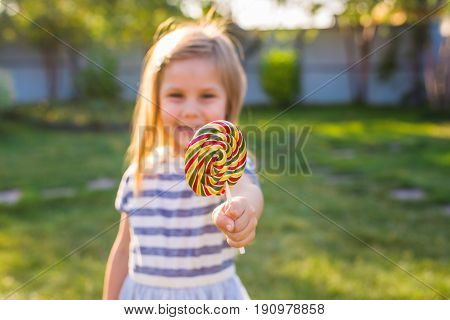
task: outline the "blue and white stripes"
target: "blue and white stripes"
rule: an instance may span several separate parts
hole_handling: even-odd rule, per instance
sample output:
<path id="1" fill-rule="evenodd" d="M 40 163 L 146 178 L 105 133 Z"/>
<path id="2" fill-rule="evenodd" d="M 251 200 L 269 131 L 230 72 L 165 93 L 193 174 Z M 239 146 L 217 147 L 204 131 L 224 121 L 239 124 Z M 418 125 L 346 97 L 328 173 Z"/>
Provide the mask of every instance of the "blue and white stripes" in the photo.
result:
<path id="1" fill-rule="evenodd" d="M 185 287 L 193 287 L 210 284 L 222 281 L 232 276 L 235 272 L 234 262 L 236 250 L 228 245 L 225 237 L 212 222 L 211 213 L 224 199 L 224 197 L 201 197 L 194 194 L 185 181 L 182 158 L 170 161 L 154 171 L 151 175 L 146 175 L 142 182 L 142 192 L 138 195 L 133 195 L 134 171 L 135 166 L 130 166 L 125 173 L 120 184 L 115 204 L 117 211 L 128 213 L 131 240 L 130 247 L 129 276 L 137 282 L 153 286 L 178 288 Z M 251 162 L 247 174 L 258 184 Z"/>

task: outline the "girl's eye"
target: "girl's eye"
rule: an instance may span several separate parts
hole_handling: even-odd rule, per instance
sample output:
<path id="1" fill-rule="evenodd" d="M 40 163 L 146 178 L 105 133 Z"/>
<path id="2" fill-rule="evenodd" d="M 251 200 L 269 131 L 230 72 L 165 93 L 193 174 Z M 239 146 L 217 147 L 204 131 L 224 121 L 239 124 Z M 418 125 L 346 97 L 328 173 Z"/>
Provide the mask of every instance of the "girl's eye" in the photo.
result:
<path id="1" fill-rule="evenodd" d="M 216 96 L 213 94 L 204 94 L 203 93 L 202 98 L 208 99 L 213 98 Z"/>
<path id="2" fill-rule="evenodd" d="M 172 98 L 182 98 L 182 94 L 180 93 L 170 93 L 168 96 Z"/>

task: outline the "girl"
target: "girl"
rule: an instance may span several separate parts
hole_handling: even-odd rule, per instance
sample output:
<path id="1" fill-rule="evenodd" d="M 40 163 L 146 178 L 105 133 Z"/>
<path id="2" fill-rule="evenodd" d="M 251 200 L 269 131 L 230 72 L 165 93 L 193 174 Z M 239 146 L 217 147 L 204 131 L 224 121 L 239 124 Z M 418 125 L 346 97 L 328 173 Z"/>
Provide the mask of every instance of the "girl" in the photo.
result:
<path id="1" fill-rule="evenodd" d="M 252 162 L 248 158 L 246 171 L 240 180 L 232 189 L 233 198 L 228 205 L 223 197 L 197 197 L 185 181 L 183 152 L 196 129 L 209 122 L 222 119 L 237 123 L 245 92 L 246 78 L 232 42 L 218 23 L 202 22 L 182 25 L 165 32 L 156 42 L 145 57 L 133 122 L 132 138 L 128 153 L 130 164 L 121 181 L 116 200 L 116 207 L 122 214 L 118 234 L 111 251 L 106 268 L 103 299 L 248 299 L 247 293 L 235 271 L 235 260 L 237 249 L 248 245 L 254 240 L 256 226 L 263 210 L 263 198 Z"/>

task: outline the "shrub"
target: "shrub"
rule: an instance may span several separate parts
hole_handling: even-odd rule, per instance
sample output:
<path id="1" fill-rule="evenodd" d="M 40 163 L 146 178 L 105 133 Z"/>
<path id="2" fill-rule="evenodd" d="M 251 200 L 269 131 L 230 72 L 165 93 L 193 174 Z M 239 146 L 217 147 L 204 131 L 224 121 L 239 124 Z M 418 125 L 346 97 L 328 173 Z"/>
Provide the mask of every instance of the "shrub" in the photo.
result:
<path id="1" fill-rule="evenodd" d="M 97 53 L 98 58 L 95 59 L 107 72 L 101 68 L 91 63 L 90 63 L 83 69 L 80 72 L 76 77 L 75 84 L 81 98 L 88 99 L 92 98 L 97 99 L 117 99 L 120 95 L 120 87 L 116 79 L 111 75 L 116 75 L 118 68 L 116 59 L 110 55 L 105 53 Z"/>
<path id="2" fill-rule="evenodd" d="M 300 71 L 297 59 L 297 54 L 295 50 L 291 49 L 282 49 L 274 48 L 264 54 L 261 60 L 261 75 L 260 80 L 263 88 L 274 104 L 280 107 L 287 107 L 298 95 L 300 90 L 299 85 L 299 75 Z"/>
<path id="3" fill-rule="evenodd" d="M 5 110 L 11 107 L 13 102 L 13 96 L 14 98 L 12 82 L 8 73 L 0 68 L 0 111 Z"/>

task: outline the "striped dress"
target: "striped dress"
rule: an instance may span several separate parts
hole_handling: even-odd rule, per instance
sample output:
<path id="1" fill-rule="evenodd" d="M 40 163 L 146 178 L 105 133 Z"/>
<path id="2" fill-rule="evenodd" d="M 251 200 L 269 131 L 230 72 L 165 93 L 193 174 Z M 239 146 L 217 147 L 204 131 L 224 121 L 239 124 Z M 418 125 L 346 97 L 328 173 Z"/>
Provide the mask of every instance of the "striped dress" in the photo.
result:
<path id="1" fill-rule="evenodd" d="M 134 195 L 133 190 L 135 166 L 131 165 L 124 174 L 120 184 L 115 203 L 116 210 L 128 214 L 130 229 L 130 242 L 128 272 L 120 294 L 120 299 L 243 299 L 248 298 L 246 291 L 236 274 L 235 267 L 236 249 L 229 246 L 224 235 L 212 222 L 211 211 L 225 200 L 224 196 L 203 197 L 195 195 L 185 180 L 184 169 L 184 160 L 180 158 L 173 158 L 167 161 L 162 161 L 153 169 L 151 174 L 144 175 L 141 192 L 138 196 Z M 245 171 L 255 183 L 259 185 L 252 163 L 249 158 Z"/>

